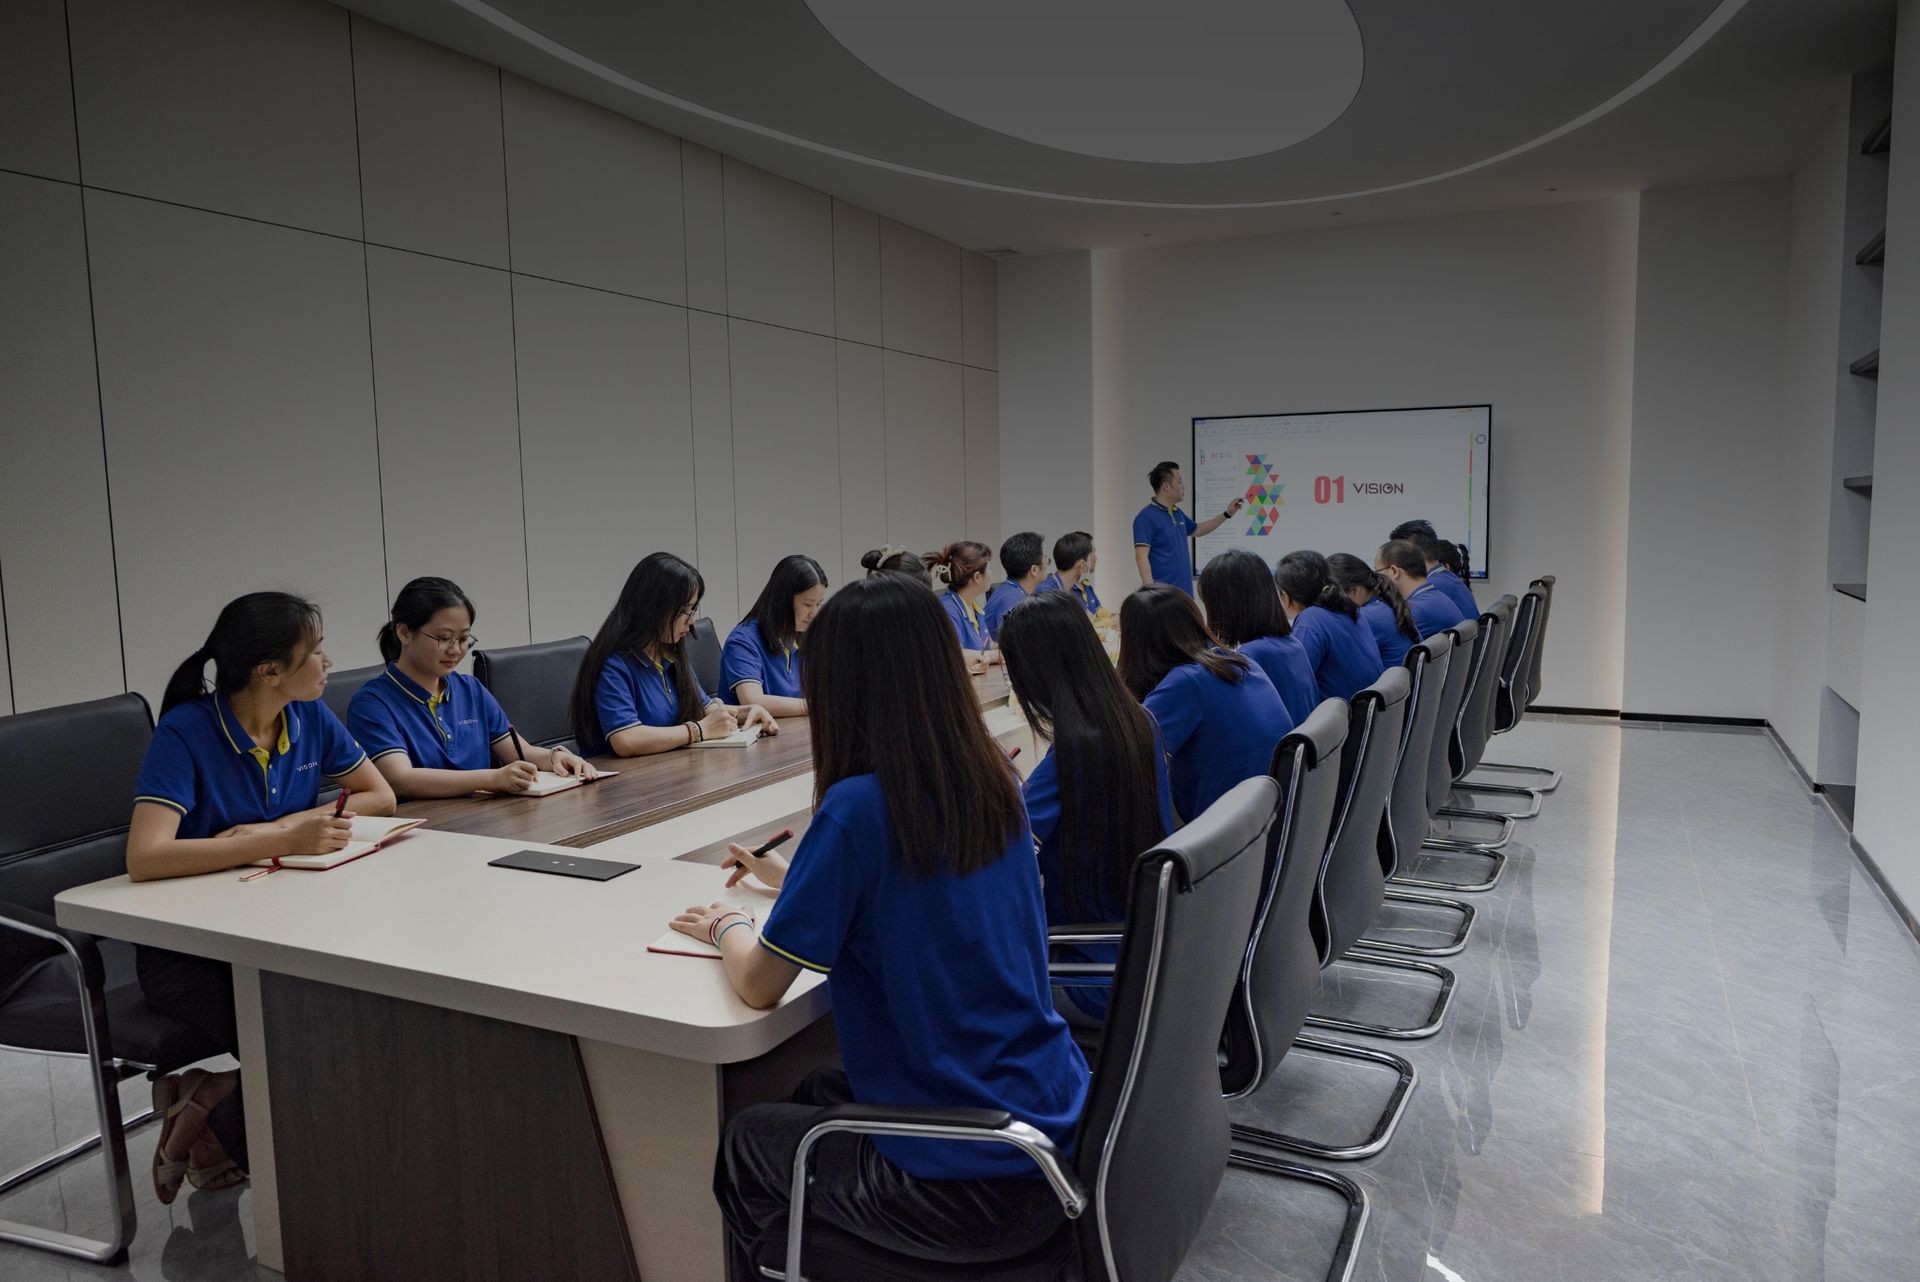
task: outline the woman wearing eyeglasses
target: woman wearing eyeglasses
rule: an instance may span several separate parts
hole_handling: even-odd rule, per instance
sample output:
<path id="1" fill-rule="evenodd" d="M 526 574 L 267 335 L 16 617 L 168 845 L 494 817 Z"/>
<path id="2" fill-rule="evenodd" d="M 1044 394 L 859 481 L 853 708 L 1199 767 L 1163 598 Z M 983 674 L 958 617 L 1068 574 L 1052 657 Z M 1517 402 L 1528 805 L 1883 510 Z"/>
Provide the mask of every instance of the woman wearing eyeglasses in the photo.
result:
<path id="1" fill-rule="evenodd" d="M 571 702 L 571 717 L 576 740 L 591 753 L 608 752 L 625 758 L 660 753 L 731 734 L 742 725 L 758 725 L 764 734 L 778 734 L 778 724 L 763 707 L 724 704 L 718 695 L 703 689 L 684 647 L 704 594 L 704 581 L 697 568 L 674 554 L 655 551 L 632 569 L 613 607 L 593 639 L 580 668 Z"/>
<path id="2" fill-rule="evenodd" d="M 458 586 L 444 578 L 424 577 L 411 580 L 400 592 L 377 639 L 387 670 L 357 691 L 349 705 L 348 727 L 401 799 L 455 797 L 479 791 L 518 793 L 532 786 L 540 769 L 567 776 L 595 777 L 593 766 L 566 750 L 515 743 L 506 716 L 489 690 L 478 679 L 454 670 L 474 646 L 474 606 Z"/>

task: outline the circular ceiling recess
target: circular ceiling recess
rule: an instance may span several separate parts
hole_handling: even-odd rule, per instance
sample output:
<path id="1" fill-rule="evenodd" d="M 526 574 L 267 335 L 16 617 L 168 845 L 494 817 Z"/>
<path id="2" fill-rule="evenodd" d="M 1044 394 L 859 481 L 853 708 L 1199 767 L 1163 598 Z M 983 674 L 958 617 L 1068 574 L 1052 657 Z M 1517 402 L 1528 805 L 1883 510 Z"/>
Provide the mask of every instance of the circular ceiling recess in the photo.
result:
<path id="1" fill-rule="evenodd" d="M 1360 88 L 1364 55 L 1359 29 L 1344 0 L 1289 0 L 1279 4 L 1237 0 L 1041 0 L 805 0 L 826 31 L 878 75 L 952 116 L 1015 138 L 1088 157 L 1162 164 L 1210 163 L 1272 153 L 1316 135 L 1340 117 Z"/>

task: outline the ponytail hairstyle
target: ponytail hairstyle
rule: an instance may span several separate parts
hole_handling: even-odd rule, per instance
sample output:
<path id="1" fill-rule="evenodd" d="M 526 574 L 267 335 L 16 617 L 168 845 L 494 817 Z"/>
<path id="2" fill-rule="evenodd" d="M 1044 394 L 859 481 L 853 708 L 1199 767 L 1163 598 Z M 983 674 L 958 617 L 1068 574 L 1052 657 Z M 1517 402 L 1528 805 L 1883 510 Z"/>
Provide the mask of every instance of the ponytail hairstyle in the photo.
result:
<path id="1" fill-rule="evenodd" d="M 958 590 L 970 582 L 976 575 L 985 573 L 991 562 L 991 551 L 985 544 L 967 540 L 952 542 L 941 550 L 927 554 L 922 559 L 937 582 L 953 590 Z"/>
<path id="2" fill-rule="evenodd" d="M 1394 615 L 1395 629 L 1412 643 L 1421 641 L 1418 628 L 1405 602 L 1390 580 L 1365 563 L 1361 558 L 1347 553 L 1337 553 L 1327 559 L 1334 584 L 1344 592 L 1356 587 L 1365 589 L 1389 606 Z"/>
<path id="3" fill-rule="evenodd" d="M 1053 743 L 1061 805 L 1058 831 L 1063 895 L 1069 921 L 1098 921 L 1126 898 L 1127 876 L 1135 858 L 1166 837 L 1158 804 L 1155 755 L 1159 750 L 1152 719 L 1121 683 L 1083 606 L 1066 594 L 1042 592 L 1015 605 L 1005 617 L 999 636 L 1011 688 L 1036 732 Z"/>
<path id="4" fill-rule="evenodd" d="M 783 558 L 777 563 L 762 591 L 753 603 L 742 622 L 752 621 L 756 623 L 766 644 L 778 651 L 800 644 L 800 635 L 796 627 L 793 599 L 815 587 L 829 587 L 828 579 L 819 563 L 811 557 L 795 554 Z"/>
<path id="5" fill-rule="evenodd" d="M 597 682 L 609 659 L 622 654 L 649 662 L 649 649 L 664 663 L 672 663 L 678 701 L 677 720 L 700 720 L 708 701 L 685 653 L 684 644 L 666 640 L 677 613 L 691 606 L 697 609 L 704 592 L 704 581 L 698 569 L 683 559 L 667 552 L 655 552 L 642 559 L 631 571 L 615 603 L 593 639 L 579 671 L 570 702 L 573 737 L 582 744 L 603 742 L 595 700 Z"/>
<path id="6" fill-rule="evenodd" d="M 1202 572 L 1198 587 L 1208 624 L 1221 641 L 1236 648 L 1266 636 L 1286 637 L 1291 634 L 1291 625 L 1282 609 L 1272 574 L 1262 558 L 1248 550 L 1237 547 L 1212 558 Z"/>
<path id="7" fill-rule="evenodd" d="M 377 642 L 381 656 L 388 664 L 397 661 L 403 648 L 396 629 L 403 625 L 416 634 L 441 610 L 455 607 L 464 608 L 468 615 L 470 629 L 476 616 L 473 604 L 460 588 L 450 580 L 438 577 L 419 577 L 408 582 L 401 590 L 391 608 L 389 621 L 378 631 Z"/>
<path id="8" fill-rule="evenodd" d="M 1470 568 L 1466 545 L 1442 540 L 1441 544 L 1443 565 L 1463 579 L 1467 578 Z"/>
<path id="9" fill-rule="evenodd" d="M 284 592 L 268 591 L 246 594 L 228 603 L 220 612 L 203 646 L 179 665 L 167 683 L 160 706 L 161 715 L 208 692 L 203 673 L 209 660 L 215 665 L 213 691 L 229 697 L 246 688 L 259 666 L 275 663 L 289 670 L 301 666 L 320 641 L 321 616 L 317 607 L 307 599 Z"/>
<path id="10" fill-rule="evenodd" d="M 1215 676 L 1237 685 L 1249 668 L 1248 660 L 1228 649 L 1210 629 L 1193 599 L 1180 589 L 1164 584 L 1150 584 L 1134 591 L 1123 601 L 1120 614 L 1121 646 L 1117 669 L 1123 682 L 1136 699 L 1143 700 L 1172 669 L 1188 663 L 1198 663 Z"/>
<path id="11" fill-rule="evenodd" d="M 921 558 L 906 549 L 890 545 L 868 551 L 860 560 L 868 579 L 880 575 L 892 575 L 912 580 L 931 590 L 933 586 L 932 574 Z"/>
<path id="12" fill-rule="evenodd" d="M 1305 607 L 1317 605 L 1334 613 L 1357 620 L 1358 608 L 1333 581 L 1327 559 L 1316 551 L 1300 550 L 1287 554 L 1280 562 L 1273 575 L 1276 586 L 1290 598 Z"/>

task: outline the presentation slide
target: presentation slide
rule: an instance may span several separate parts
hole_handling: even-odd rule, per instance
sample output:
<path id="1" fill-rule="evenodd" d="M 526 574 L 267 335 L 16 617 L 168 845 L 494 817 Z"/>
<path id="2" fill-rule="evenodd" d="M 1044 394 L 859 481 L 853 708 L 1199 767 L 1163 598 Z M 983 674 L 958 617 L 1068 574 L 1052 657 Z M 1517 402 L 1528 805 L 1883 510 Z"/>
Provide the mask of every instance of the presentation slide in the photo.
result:
<path id="1" fill-rule="evenodd" d="M 1422 518 L 1431 522 L 1439 536 L 1467 546 L 1472 578 L 1487 577 L 1491 406 L 1472 406 L 1193 419 L 1192 511 L 1200 520 L 1221 513 L 1234 497 L 1247 500 L 1243 510 L 1197 542 L 1196 569 L 1232 546 L 1253 550 L 1271 565 L 1295 549 L 1350 553 L 1369 560 L 1399 522 Z"/>

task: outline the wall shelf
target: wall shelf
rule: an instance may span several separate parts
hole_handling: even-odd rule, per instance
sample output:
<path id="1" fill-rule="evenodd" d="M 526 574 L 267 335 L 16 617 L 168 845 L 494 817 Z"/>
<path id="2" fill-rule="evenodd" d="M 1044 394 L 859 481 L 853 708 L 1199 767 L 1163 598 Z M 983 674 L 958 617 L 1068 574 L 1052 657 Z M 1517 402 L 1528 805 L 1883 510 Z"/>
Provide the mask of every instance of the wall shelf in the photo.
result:
<path id="1" fill-rule="evenodd" d="M 1890 112 L 1886 117 L 1868 133 L 1860 148 L 1862 155 L 1886 154 L 1890 149 L 1892 117 Z"/>
<path id="2" fill-rule="evenodd" d="M 1867 600 L 1867 583 L 1835 583 L 1833 587 L 1835 591 L 1863 602 Z"/>
<path id="3" fill-rule="evenodd" d="M 1886 231 L 1884 228 L 1857 252 L 1854 260 L 1856 264 L 1863 266 L 1877 266 L 1884 265 L 1885 257 Z"/>
<path id="4" fill-rule="evenodd" d="M 1850 364 L 1849 372 L 1858 376 L 1877 380 L 1879 368 L 1879 350 L 1877 349 L 1859 358 Z"/>
<path id="5" fill-rule="evenodd" d="M 1870 498 L 1873 490 L 1873 477 L 1870 473 L 1861 475 L 1847 477 L 1843 478 L 1842 483 L 1844 489 L 1861 494 Z"/>

